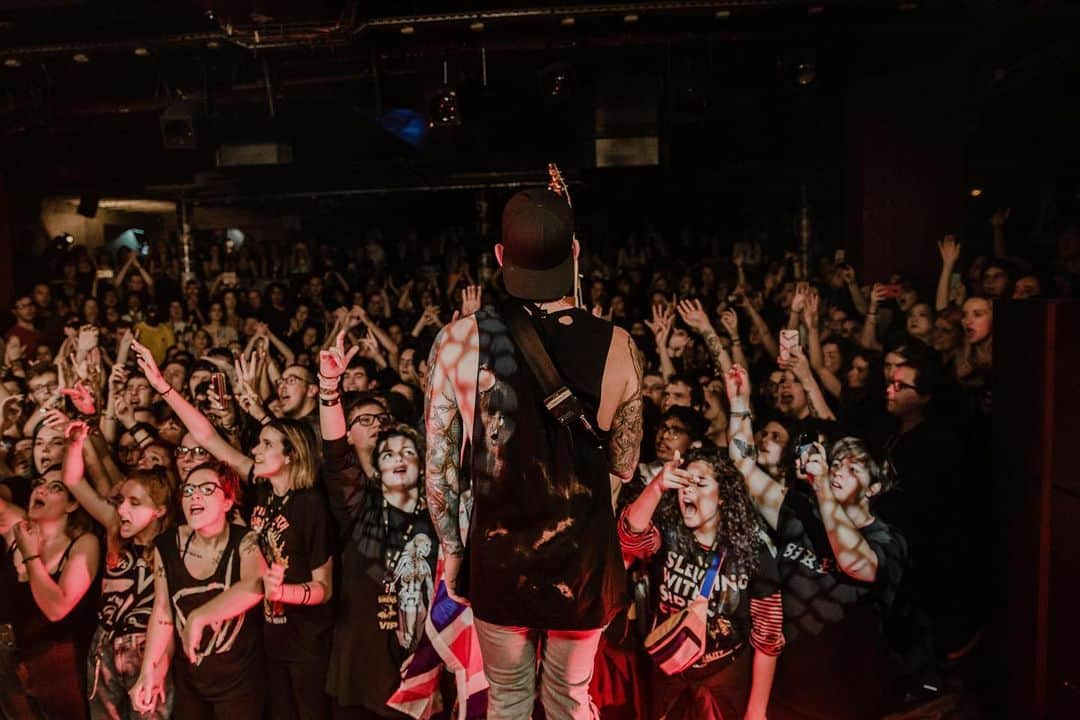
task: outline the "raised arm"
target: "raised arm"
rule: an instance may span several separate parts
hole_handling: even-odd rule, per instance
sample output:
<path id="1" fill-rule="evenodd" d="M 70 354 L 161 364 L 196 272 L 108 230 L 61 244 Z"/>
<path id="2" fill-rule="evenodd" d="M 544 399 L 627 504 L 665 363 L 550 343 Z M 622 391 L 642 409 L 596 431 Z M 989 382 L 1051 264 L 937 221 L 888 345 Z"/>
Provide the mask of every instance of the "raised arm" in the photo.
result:
<path id="1" fill-rule="evenodd" d="M 780 361 L 780 367 L 787 370 L 791 370 L 802 385 L 815 416 L 822 419 L 836 420 L 826 401 L 821 389 L 816 380 L 801 346 L 796 345 L 791 349 L 790 358 L 787 362 Z"/>
<path id="2" fill-rule="evenodd" d="M 867 349 L 876 350 L 880 350 L 881 348 L 877 340 L 877 314 L 880 302 L 885 296 L 885 287 L 879 283 L 875 283 L 872 288 L 869 308 L 866 314 L 860 335 L 859 342 L 860 346 Z"/>
<path id="3" fill-rule="evenodd" d="M 825 366 L 819 329 L 819 308 L 820 298 L 816 290 L 808 296 L 804 310 L 804 322 L 808 332 L 809 363 L 827 392 L 834 397 L 840 397 L 842 385 L 839 379 Z"/>
<path id="4" fill-rule="evenodd" d="M 777 340 L 765 319 L 761 315 L 754 306 L 749 297 L 744 295 L 742 306 L 750 317 L 752 323 L 758 331 L 763 346 L 766 351 L 772 358 L 776 359 L 779 354 L 779 349 Z"/>
<path id="5" fill-rule="evenodd" d="M 942 261 L 942 265 L 936 289 L 935 302 L 935 312 L 941 312 L 950 305 L 950 283 L 951 277 L 959 258 L 961 246 L 954 235 L 947 234 L 938 245 Z"/>
<path id="6" fill-rule="evenodd" d="M 45 616 L 54 623 L 67 617 L 83 598 L 96 577 L 100 561 L 100 545 L 93 533 L 84 533 L 74 543 L 58 579 L 54 580 L 47 569 L 41 556 L 42 542 L 37 526 L 24 521 L 15 526 L 15 539 L 20 553 L 24 559 L 29 579 L 30 589 L 35 602 Z"/>
<path id="7" fill-rule="evenodd" d="M 675 375 L 675 369 L 668 350 L 667 343 L 674 323 L 674 312 L 671 308 L 655 304 L 652 308 L 652 320 L 645 320 L 645 324 L 653 333 L 660 365 L 659 370 L 665 382 Z"/>
<path id="8" fill-rule="evenodd" d="M 429 511 L 444 553 L 444 577 L 448 593 L 458 602 L 467 602 L 457 594 L 457 578 L 464 552 L 464 546 L 459 523 L 460 492 L 459 475 L 459 457 L 462 439 L 462 422 L 456 397 L 455 380 L 456 360 L 463 354 L 461 345 L 444 327 L 438 334 L 429 356 L 427 386 L 425 401 L 425 425 L 427 436 L 426 467 L 426 489 Z"/>
<path id="9" fill-rule="evenodd" d="M 816 443 L 806 460 L 803 470 L 810 478 L 817 498 L 821 518 L 838 565 L 846 575 L 863 582 L 875 582 L 879 563 L 877 555 L 833 493 L 829 468 L 824 449 Z"/>
<path id="10" fill-rule="evenodd" d="M 107 529 L 111 530 L 117 522 L 117 509 L 99 494 L 84 478 L 84 469 L 83 451 L 89 429 L 84 421 L 72 421 L 65 430 L 68 440 L 62 467 L 62 481 L 72 495 L 91 516 Z"/>
<path id="11" fill-rule="evenodd" d="M 750 408 L 750 382 L 745 369 L 736 365 L 725 376 L 725 385 L 730 405 L 728 434 L 729 438 L 729 455 L 733 463 L 743 476 L 750 496 L 758 510 L 769 525 L 775 530 L 778 523 L 779 511 L 787 491 L 786 487 L 763 471 L 756 463 L 757 451 L 754 439 Z"/>
<path id="12" fill-rule="evenodd" d="M 716 373 L 723 374 L 732 366 L 732 360 L 708 318 L 699 300 L 683 300 L 678 303 L 677 310 L 684 323 L 702 337 L 708 349 Z"/>
<path id="13" fill-rule="evenodd" d="M 149 350 L 139 342 L 133 342 L 132 347 L 136 354 L 139 367 L 151 385 L 176 413 L 186 428 L 202 447 L 237 471 L 241 476 L 246 478 L 252 468 L 253 462 L 251 458 L 219 435 L 209 419 L 187 401 L 179 392 L 175 392 L 161 374 Z"/>

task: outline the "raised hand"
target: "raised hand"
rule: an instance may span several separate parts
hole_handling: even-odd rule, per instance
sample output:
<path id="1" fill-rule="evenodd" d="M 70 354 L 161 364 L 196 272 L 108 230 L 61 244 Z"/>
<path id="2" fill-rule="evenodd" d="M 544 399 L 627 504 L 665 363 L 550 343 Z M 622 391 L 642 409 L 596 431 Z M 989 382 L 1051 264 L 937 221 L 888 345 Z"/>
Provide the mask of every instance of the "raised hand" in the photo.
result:
<path id="1" fill-rule="evenodd" d="M 724 377 L 725 388 L 732 411 L 744 412 L 749 408 L 750 398 L 750 384 L 748 374 L 744 368 L 737 364 L 733 364 Z"/>
<path id="2" fill-rule="evenodd" d="M 662 305 L 654 305 L 652 308 L 652 320 L 645 320 L 645 324 L 653 334 L 658 349 L 666 348 L 667 340 L 670 334 L 673 322 L 674 314 L 669 307 Z"/>
<path id="3" fill-rule="evenodd" d="M 811 289 L 806 297 L 803 313 L 804 321 L 808 328 L 817 328 L 819 319 L 820 299 L 819 292 L 815 289 Z"/>
<path id="4" fill-rule="evenodd" d="M 722 313 L 720 318 L 720 322 L 726 333 L 730 336 L 733 341 L 738 337 L 738 316 L 735 310 L 729 308 Z"/>
<path id="5" fill-rule="evenodd" d="M 682 460 L 679 451 L 675 451 L 672 460 L 665 463 L 653 479 L 652 482 L 659 482 L 664 491 L 688 487 L 693 482 L 690 473 L 686 470 L 681 468 Z"/>
<path id="6" fill-rule="evenodd" d="M 78 331 L 76 349 L 79 357 L 83 356 L 98 345 L 99 337 L 99 332 L 96 326 L 87 324 L 80 327 Z"/>
<path id="7" fill-rule="evenodd" d="M 961 245 L 953 234 L 947 234 L 938 244 L 940 254 L 944 265 L 951 267 L 955 266 L 959 259 L 961 249 Z"/>
<path id="8" fill-rule="evenodd" d="M 90 428 L 86 422 L 79 420 L 70 421 L 65 430 L 65 436 L 69 443 L 82 445 L 89 433 Z"/>
<path id="9" fill-rule="evenodd" d="M 341 330 L 336 337 L 334 343 L 329 349 L 321 351 L 319 355 L 319 375 L 326 380 L 337 381 L 347 368 L 349 363 L 359 350 L 360 346 L 354 346 L 345 351 L 345 332 Z"/>
<path id="10" fill-rule="evenodd" d="M 482 288 L 478 285 L 468 285 L 462 291 L 462 301 L 461 316 L 466 317 L 475 313 L 480 309 L 482 300 Z"/>
<path id="11" fill-rule="evenodd" d="M 881 302 L 887 298 L 888 291 L 885 285 L 880 283 L 874 283 L 871 290 L 870 299 L 870 311 L 874 312 Z"/>
<path id="12" fill-rule="evenodd" d="M 695 299 L 693 300 L 683 300 L 679 301 L 676 307 L 679 314 L 685 324 L 700 334 L 705 334 L 713 328 L 699 300 Z"/>
<path id="13" fill-rule="evenodd" d="M 809 291 L 809 285 L 805 282 L 800 282 L 796 284 L 795 291 L 791 303 L 790 310 L 794 315 L 803 311 Z"/>
<path id="14" fill-rule="evenodd" d="M 87 415 L 93 415 L 96 411 L 94 395 L 90 391 L 80 379 L 72 388 L 64 388 L 60 390 L 60 394 L 69 398 L 80 414 Z"/>
<path id="15" fill-rule="evenodd" d="M 25 520 L 14 524 L 14 535 L 16 544 L 20 553 L 23 558 L 27 558 L 35 556 L 40 556 L 43 545 L 43 541 L 40 530 L 36 524 Z"/>
<path id="16" fill-rule="evenodd" d="M 153 356 L 149 349 L 134 339 L 131 344 L 131 348 L 136 354 L 137 365 L 153 389 L 161 395 L 167 394 L 172 388 L 161 373 Z"/>

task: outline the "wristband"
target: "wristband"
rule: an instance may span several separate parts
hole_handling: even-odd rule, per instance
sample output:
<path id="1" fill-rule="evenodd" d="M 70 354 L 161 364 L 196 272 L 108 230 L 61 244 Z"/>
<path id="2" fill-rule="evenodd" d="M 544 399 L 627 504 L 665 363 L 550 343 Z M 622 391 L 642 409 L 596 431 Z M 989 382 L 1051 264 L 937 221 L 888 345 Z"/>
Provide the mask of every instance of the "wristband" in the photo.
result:
<path id="1" fill-rule="evenodd" d="M 337 395 L 331 398 L 320 397 L 320 404 L 324 407 L 331 407 L 336 406 L 341 404 L 340 395 Z"/>
<path id="2" fill-rule="evenodd" d="M 304 594 L 300 605 L 307 605 L 309 602 L 311 594 L 310 586 L 305 582 L 302 586 Z"/>
<path id="3" fill-rule="evenodd" d="M 267 413 L 258 421 L 262 427 L 270 423 L 273 419 L 270 413 Z"/>
<path id="4" fill-rule="evenodd" d="M 23 558 L 23 565 L 29 564 L 29 562 L 35 559 L 39 559 L 41 558 L 40 554 L 34 554 Z"/>
<path id="5" fill-rule="evenodd" d="M 729 411 L 729 417 L 734 418 L 750 418 L 752 415 L 752 413 L 748 411 Z"/>
<path id="6" fill-rule="evenodd" d="M 159 395 L 163 398 L 167 397 L 173 390 L 173 388 L 170 384 L 165 391 L 157 391 Z"/>

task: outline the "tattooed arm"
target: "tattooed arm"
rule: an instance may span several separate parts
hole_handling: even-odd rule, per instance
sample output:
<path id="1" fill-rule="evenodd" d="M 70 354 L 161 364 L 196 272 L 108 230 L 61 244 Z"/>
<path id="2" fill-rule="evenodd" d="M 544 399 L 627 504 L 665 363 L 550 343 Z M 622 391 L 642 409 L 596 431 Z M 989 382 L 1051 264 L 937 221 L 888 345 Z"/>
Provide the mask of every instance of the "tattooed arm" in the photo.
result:
<path id="1" fill-rule="evenodd" d="M 458 602 L 467 602 L 457 594 L 456 582 L 464 552 L 464 545 L 459 525 L 460 487 L 459 482 L 459 468 L 462 434 L 462 418 L 459 409 L 454 377 L 457 364 L 462 354 L 462 342 L 451 333 L 464 321 L 459 321 L 440 330 L 429 356 L 425 408 L 425 423 L 427 439 L 425 485 L 430 516 L 439 538 L 444 556 L 444 577 L 448 593 Z"/>
<path id="2" fill-rule="evenodd" d="M 733 463 L 743 476 L 749 494 L 755 505 L 771 528 L 776 529 L 780 507 L 786 494 L 786 488 L 763 471 L 756 463 L 757 450 L 754 441 L 749 402 L 750 388 L 748 375 L 741 366 L 735 365 L 725 376 L 725 384 L 730 404 L 729 423 L 729 455 Z"/>
<path id="3" fill-rule="evenodd" d="M 632 479 L 637 468 L 643 431 L 642 416 L 642 387 L 643 365 L 640 354 L 631 337 L 625 330 L 615 327 L 604 372 L 598 421 L 600 427 L 610 429 L 608 449 L 609 465 L 614 499 L 622 485 Z"/>
<path id="4" fill-rule="evenodd" d="M 169 589 L 163 562 L 159 551 L 155 549 L 153 558 L 154 572 L 154 596 L 153 607 L 146 633 L 146 641 L 140 673 L 136 684 L 129 692 L 134 709 L 142 712 L 151 712 L 156 704 L 165 702 L 164 678 L 167 674 L 172 652 L 174 632 L 174 622 Z"/>

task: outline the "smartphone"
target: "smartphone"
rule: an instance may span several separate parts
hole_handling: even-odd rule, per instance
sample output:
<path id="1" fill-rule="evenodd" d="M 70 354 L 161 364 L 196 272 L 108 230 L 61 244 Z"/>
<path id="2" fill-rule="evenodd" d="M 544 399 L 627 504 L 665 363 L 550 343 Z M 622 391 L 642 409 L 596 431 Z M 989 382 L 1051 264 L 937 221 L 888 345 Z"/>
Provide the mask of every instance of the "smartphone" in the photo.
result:
<path id="1" fill-rule="evenodd" d="M 98 269 L 95 275 L 97 279 L 112 279 L 114 276 L 114 270 L 106 268 L 104 269 Z"/>
<path id="2" fill-rule="evenodd" d="M 791 349 L 799 344 L 799 331 L 794 329 L 782 329 L 779 334 L 779 359 L 786 362 L 790 359 Z"/>
<path id="3" fill-rule="evenodd" d="M 843 249 L 836 249 L 834 256 L 834 265 L 839 266 L 844 265 L 846 257 L 846 251 Z"/>
<path id="4" fill-rule="evenodd" d="M 216 394 L 223 409 L 228 410 L 230 407 L 230 400 L 227 389 L 227 382 L 224 372 L 214 372 L 211 377 L 211 386 Z"/>
<path id="5" fill-rule="evenodd" d="M 898 284 L 887 284 L 883 286 L 884 292 L 884 297 L 888 299 L 895 299 L 900 297 L 902 290 L 902 286 Z"/>
<path id="6" fill-rule="evenodd" d="M 798 461 L 804 462 L 806 457 L 813 448 L 814 444 L 817 442 L 817 438 L 812 434 L 808 433 L 803 433 L 798 436 L 795 448 L 795 456 Z"/>

